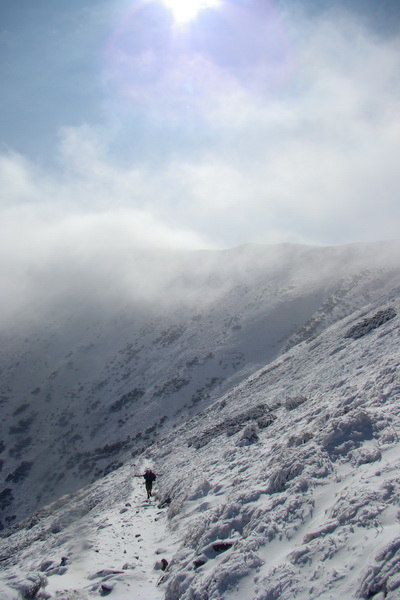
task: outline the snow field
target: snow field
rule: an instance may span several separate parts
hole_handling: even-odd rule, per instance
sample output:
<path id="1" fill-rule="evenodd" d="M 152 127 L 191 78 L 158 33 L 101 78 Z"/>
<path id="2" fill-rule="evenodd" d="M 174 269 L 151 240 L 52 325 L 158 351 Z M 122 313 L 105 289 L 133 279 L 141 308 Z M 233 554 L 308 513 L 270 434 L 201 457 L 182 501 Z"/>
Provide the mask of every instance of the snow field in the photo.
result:
<path id="1" fill-rule="evenodd" d="M 26 531 L 22 530 L 19 539 L 14 540 L 18 553 L 18 565 L 7 578 L 10 585 L 21 590 L 30 579 L 37 581 L 39 572 L 44 581 L 36 598 L 57 598 L 65 600 L 81 600 L 111 593 L 114 599 L 123 600 L 133 595 L 141 600 L 155 600 L 163 598 L 162 589 L 157 585 L 162 577 L 162 559 L 174 552 L 175 542 L 166 525 L 166 510 L 157 508 L 157 498 L 147 500 L 144 486 L 141 480 L 131 478 L 134 470 L 130 467 L 114 473 L 96 486 L 96 490 L 87 489 L 84 502 L 96 505 L 81 519 L 77 519 L 55 534 L 47 534 L 43 530 L 55 530 L 54 524 L 62 522 L 63 516 L 56 507 L 33 528 L 41 526 L 42 531 L 33 536 L 33 540 L 26 540 Z M 68 507 L 78 515 L 80 511 L 76 500 L 71 499 Z M 10 588 L 10 600 L 21 598 Z M 62 570 L 57 567 L 64 556 L 66 565 Z"/>
<path id="2" fill-rule="evenodd" d="M 400 426 L 398 324 L 393 322 L 385 329 L 337 351 L 331 351 L 343 334 L 343 325 L 335 327 L 312 348 L 306 346 L 291 354 L 306 375 L 299 390 L 290 383 L 291 369 L 282 362 L 268 388 L 262 375 L 252 377 L 246 386 L 237 386 L 236 395 L 215 405 L 194 426 L 198 440 L 208 440 L 204 433 L 211 427 L 216 436 L 197 450 L 184 443 L 193 436 L 190 422 L 177 438 L 179 442 L 164 461 L 172 474 L 160 485 L 173 499 L 169 510 L 172 528 L 183 541 L 166 577 L 166 600 L 224 600 L 248 598 L 260 600 L 364 598 L 388 589 L 393 599 L 399 592 L 395 572 L 400 566 L 400 553 L 393 550 L 400 535 L 399 515 L 400 505 L 400 450 L 396 433 Z M 242 446 L 246 428 L 232 436 L 217 429 L 215 421 L 230 422 L 232 413 L 260 402 L 261 398 L 271 405 L 276 419 L 266 428 L 257 430 L 254 440 Z M 277 401 L 282 392 L 282 377 L 288 392 L 307 399 L 289 410 Z M 380 578 L 374 566 L 378 560 L 388 565 L 387 575 Z M 179 475 L 181 494 L 175 499 L 176 471 Z M 349 364 L 358 371 L 356 379 L 346 372 Z M 226 543 L 226 548 L 212 554 L 210 548 Z M 223 501 L 215 495 L 223 489 Z M 326 351 L 330 347 L 329 361 Z"/>
<path id="3" fill-rule="evenodd" d="M 131 497 L 122 507 L 115 507 L 97 522 L 97 530 L 90 542 L 86 541 L 85 545 L 88 549 L 76 557 L 75 567 L 67 580 L 68 587 L 73 582 L 77 589 L 86 588 L 93 591 L 99 581 L 98 587 L 110 586 L 114 599 L 123 600 L 131 594 L 143 600 L 157 600 L 163 597 L 162 590 L 156 585 L 162 575 L 161 559 L 164 558 L 165 526 L 165 510 L 157 509 L 156 499 L 146 500 L 144 486 L 137 483 Z M 45 591 L 52 593 L 59 591 L 60 582 L 52 579 Z M 171 551 L 171 539 L 168 535 L 168 556 Z M 88 584 L 88 579 L 92 580 L 94 584 Z M 76 581 L 79 575 L 80 581 Z"/>
<path id="4" fill-rule="evenodd" d="M 90 486 L 45 508 L 0 539 L 0 556 L 3 568 L 2 578 L 9 600 L 18 598 L 12 589 L 27 590 L 25 583 L 37 586 L 34 599 L 87 600 L 107 594 L 118 600 L 294 600 L 371 600 L 400 600 L 400 385 L 399 315 L 369 331 L 365 324 L 372 323 L 377 312 L 392 307 L 396 315 L 400 314 L 400 303 L 394 294 L 337 323 L 309 342 L 303 341 L 216 400 L 209 407 L 179 426 L 177 421 L 162 440 L 147 448 L 146 452 Z M 164 475 L 157 480 L 157 501 L 146 502 L 143 482 L 132 477 L 149 463 Z M 368 332 L 355 340 L 346 334 L 361 321 Z M 168 568 L 164 573 L 159 569 L 161 557 L 168 559 Z"/>

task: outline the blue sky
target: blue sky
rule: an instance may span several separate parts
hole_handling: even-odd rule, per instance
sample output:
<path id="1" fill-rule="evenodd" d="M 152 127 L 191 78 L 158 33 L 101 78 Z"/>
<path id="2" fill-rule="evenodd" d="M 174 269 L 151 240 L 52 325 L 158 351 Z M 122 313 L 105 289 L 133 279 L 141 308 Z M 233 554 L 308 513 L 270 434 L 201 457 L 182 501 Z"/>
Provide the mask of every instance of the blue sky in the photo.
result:
<path id="1" fill-rule="evenodd" d="M 31 263 L 69 256 L 72 260 L 94 260 L 101 253 L 116 257 L 134 247 L 223 248 L 250 242 L 269 243 L 285 242 L 336 244 L 398 237 L 400 176 L 397 159 L 400 154 L 400 3 L 394 1 L 346 0 L 213 0 L 188 21 L 179 21 L 179 0 L 34 0 L 19 0 L 0 4 L 0 74 L 3 88 L 0 98 L 0 161 L 2 256 L 11 255 L 15 270 L 25 272 Z"/>

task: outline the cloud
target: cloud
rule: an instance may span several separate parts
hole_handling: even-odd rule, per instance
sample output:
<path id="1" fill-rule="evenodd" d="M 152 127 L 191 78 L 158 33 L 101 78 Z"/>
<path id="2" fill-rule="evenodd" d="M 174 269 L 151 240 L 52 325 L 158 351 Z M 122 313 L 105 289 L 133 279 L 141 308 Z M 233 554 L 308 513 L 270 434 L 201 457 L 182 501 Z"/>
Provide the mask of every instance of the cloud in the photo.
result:
<path id="1" fill-rule="evenodd" d="M 128 88 L 110 90 L 106 106 L 112 115 L 99 125 L 61 128 L 55 169 L 47 170 L 15 152 L 4 152 L 0 157 L 0 283 L 6 292 L 1 300 L 4 318 L 32 307 L 46 306 L 45 297 L 54 301 L 78 290 L 83 294 L 130 294 L 133 288 L 151 296 L 157 293 L 156 281 L 170 281 L 174 272 L 147 272 L 140 259 L 141 248 L 182 249 L 226 247 L 248 242 L 301 242 L 323 244 L 398 238 L 400 174 L 398 168 L 400 137 L 399 94 L 400 38 L 376 38 L 354 20 L 337 17 L 295 22 L 279 21 L 272 12 L 268 32 L 278 31 L 263 53 L 259 51 L 264 28 L 250 19 L 258 43 L 250 43 L 251 34 L 231 19 L 227 32 L 239 31 L 247 50 L 244 63 L 232 58 L 232 40 L 228 34 L 219 42 L 204 38 L 172 47 L 142 50 L 129 62 L 125 75 L 142 60 L 142 71 L 128 81 Z M 104 79 L 111 85 L 110 62 Z M 160 59 L 163 67 L 159 75 L 156 67 Z"/>
<path id="2" fill-rule="evenodd" d="M 74 297 L 86 297 L 101 303 L 121 296 L 148 299 L 156 297 L 159 283 L 166 274 L 155 269 L 152 275 L 140 258 L 143 249 L 159 251 L 201 248 L 210 246 L 210 242 L 192 227 L 182 225 L 172 217 L 162 218 L 150 201 L 162 182 L 152 182 L 145 170 L 123 169 L 109 164 L 101 155 L 101 144 L 94 144 L 95 135 L 85 127 L 80 130 L 65 131 L 61 147 L 63 171 L 55 173 L 44 172 L 17 154 L 7 154 L 0 157 L 0 185 L 3 191 L 0 212 L 0 285 L 3 292 L 0 300 L 1 326 L 14 319 L 42 318 L 51 305 L 70 300 Z"/>
<path id="3" fill-rule="evenodd" d="M 200 25 L 175 38 L 134 53 L 129 45 L 119 47 L 128 67 L 122 75 L 114 63 L 118 76 L 130 85 L 117 98 L 134 112 L 142 101 L 148 106 L 149 118 L 160 136 L 152 136 L 153 152 L 162 155 L 162 164 L 151 177 L 160 183 L 156 210 L 173 212 L 180 223 L 193 223 L 218 243 L 228 245 L 249 241 L 307 241 L 313 243 L 335 243 L 364 239 L 395 237 L 397 233 L 394 223 L 381 211 L 382 193 L 386 205 L 398 216 L 397 199 L 400 181 L 396 161 L 400 145 L 398 106 L 399 38 L 378 38 L 347 14 L 324 15 L 314 19 L 291 21 L 288 15 L 286 22 L 269 2 L 263 16 L 236 8 L 220 17 L 219 26 L 207 34 L 200 35 Z M 147 65 L 149 59 L 153 68 L 142 71 L 151 75 L 147 80 L 137 76 L 137 64 Z"/>

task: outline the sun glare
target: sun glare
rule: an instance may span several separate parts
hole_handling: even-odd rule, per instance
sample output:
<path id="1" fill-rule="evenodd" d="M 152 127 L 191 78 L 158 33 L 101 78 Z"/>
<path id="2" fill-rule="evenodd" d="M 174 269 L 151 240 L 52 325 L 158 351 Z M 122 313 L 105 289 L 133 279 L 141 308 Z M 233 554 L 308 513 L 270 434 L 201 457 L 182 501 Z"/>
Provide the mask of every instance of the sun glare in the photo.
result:
<path id="1" fill-rule="evenodd" d="M 185 23 L 195 19 L 199 12 L 204 9 L 217 6 L 219 4 L 219 0 L 163 0 L 165 5 L 170 9 L 176 22 Z"/>

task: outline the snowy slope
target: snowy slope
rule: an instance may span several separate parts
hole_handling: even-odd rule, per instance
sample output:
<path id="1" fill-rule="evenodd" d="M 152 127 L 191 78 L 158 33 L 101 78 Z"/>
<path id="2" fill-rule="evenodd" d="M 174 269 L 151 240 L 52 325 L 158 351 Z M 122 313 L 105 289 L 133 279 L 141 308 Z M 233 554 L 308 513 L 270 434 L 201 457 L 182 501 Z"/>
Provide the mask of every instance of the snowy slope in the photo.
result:
<path id="1" fill-rule="evenodd" d="M 359 339 L 345 337 L 353 324 L 372 318 L 389 307 L 385 303 L 333 327 L 311 344 L 302 344 L 237 388 L 207 411 L 201 423 L 197 420 L 175 439 L 173 454 L 166 447 L 153 455 L 169 474 L 162 482 L 162 492 L 173 498 L 170 508 L 172 530 L 184 540 L 180 552 L 174 560 L 165 583 L 167 599 L 273 599 L 400 597 L 400 526 L 399 522 L 400 482 L 399 410 L 400 390 L 399 316 Z M 264 407 L 263 417 L 246 419 L 256 407 Z M 388 304 L 400 315 L 400 302 L 394 299 Z M 221 542 L 230 546 L 224 553 L 213 550 Z"/>
<path id="2" fill-rule="evenodd" d="M 35 321 L 33 303 L 28 323 L 21 314 L 11 325 L 1 323 L 0 368 L 0 400 L 3 420 L 0 441 L 0 521 L 5 528 L 64 494 L 76 490 L 113 470 L 171 429 L 180 420 L 185 422 L 250 374 L 300 342 L 314 337 L 329 325 L 392 288 L 399 272 L 400 242 L 320 248 L 290 245 L 274 246 L 247 246 L 220 252 L 150 253 L 133 257 L 126 290 L 110 302 L 107 289 L 92 296 L 75 290 L 41 308 Z M 43 288 L 51 290 L 51 280 Z"/>
<path id="3" fill-rule="evenodd" d="M 400 423 L 400 353 L 399 346 L 400 304 L 397 291 L 333 325 L 312 341 L 301 343 L 238 385 L 168 437 L 152 446 L 146 453 L 87 488 L 48 507 L 18 527 L 2 540 L 0 548 L 4 598 L 15 600 L 19 589 L 25 598 L 87 599 L 108 594 L 114 599 L 164 600 L 268 600 L 275 599 L 400 598 L 400 475 L 399 427 Z M 157 481 L 157 498 L 147 503 L 141 481 L 132 478 L 148 464 L 164 471 Z M 159 570 L 162 557 L 169 562 L 166 572 Z"/>
<path id="4" fill-rule="evenodd" d="M 399 270 L 396 264 L 398 242 L 377 247 L 322 249 L 284 247 L 266 260 L 269 249 L 248 247 L 227 253 L 229 266 L 248 263 L 235 278 L 225 279 L 203 304 L 187 300 L 180 309 L 164 307 L 161 329 L 153 322 L 152 338 L 141 334 L 142 377 L 147 377 L 147 359 L 154 386 L 163 384 L 168 368 L 185 368 L 208 390 L 202 399 L 190 403 L 182 388 L 170 393 L 142 395 L 129 413 L 126 406 L 103 413 L 97 436 L 84 436 L 84 426 L 95 428 L 96 406 L 87 411 L 85 394 L 68 395 L 67 407 L 72 414 L 64 426 L 46 423 L 46 411 L 55 404 L 41 400 L 46 379 L 41 380 L 40 391 L 26 398 L 45 361 L 56 360 L 80 337 L 88 346 L 96 331 L 97 352 L 87 350 L 83 386 L 102 380 L 98 373 L 133 334 L 126 316 L 103 323 L 87 316 L 80 326 L 66 328 L 45 358 L 28 352 L 18 359 L 32 365 L 33 377 L 23 369 L 26 409 L 19 409 L 24 390 L 3 404 L 16 419 L 31 414 L 33 402 L 41 422 L 26 454 L 33 464 L 26 476 L 16 469 L 9 480 L 9 440 L 20 434 L 20 447 L 26 438 L 22 431 L 6 437 L 2 451 L 4 483 L 13 495 L 12 508 L 25 504 L 30 517 L 4 534 L 0 547 L 4 598 L 16 598 L 15 589 L 25 590 L 25 597 L 88 598 L 112 592 L 112 597 L 146 599 L 189 600 L 301 598 L 370 598 L 397 597 L 399 479 L 398 475 L 399 325 Z M 58 455 L 48 455 L 64 443 L 68 461 L 91 458 L 92 443 L 118 441 L 124 417 L 132 431 L 145 429 L 162 416 L 166 404 L 173 409 L 163 424 L 148 434 L 146 444 L 132 439 L 112 456 L 125 465 L 101 478 L 101 470 L 87 472 L 97 482 L 32 514 L 37 492 L 47 486 L 50 495 L 79 488 L 85 479 L 69 468 L 57 486 L 47 475 L 51 468 L 60 474 L 66 466 Z M 121 401 L 123 385 L 132 390 L 135 377 L 118 378 L 119 369 L 134 370 L 132 358 L 120 361 L 107 382 L 96 391 L 103 411 Z M 157 481 L 160 506 L 145 503 L 142 484 L 131 477 L 149 464 L 164 473 Z M 211 390 L 205 386 L 211 370 L 198 360 L 199 348 L 219 356 L 217 374 L 224 373 L 224 382 Z M 50 383 L 67 394 L 75 386 L 74 370 L 63 363 Z M 186 323 L 190 315 L 190 324 L 178 338 L 171 334 L 172 321 Z M 243 364 L 230 360 L 239 347 L 244 356 Z M 73 452 L 68 446 L 71 435 L 81 435 Z M 160 571 L 160 556 L 169 560 L 167 572 Z M 226 321 L 234 315 L 238 319 L 230 329 Z M 51 336 L 42 334 L 42 343 L 51 343 Z M 18 339 L 14 336 L 14 353 L 19 352 Z M 154 338 L 162 336 L 165 343 L 154 344 Z M 24 462 L 23 447 L 17 460 Z M 10 498 L 2 492 L 3 505 Z"/>

